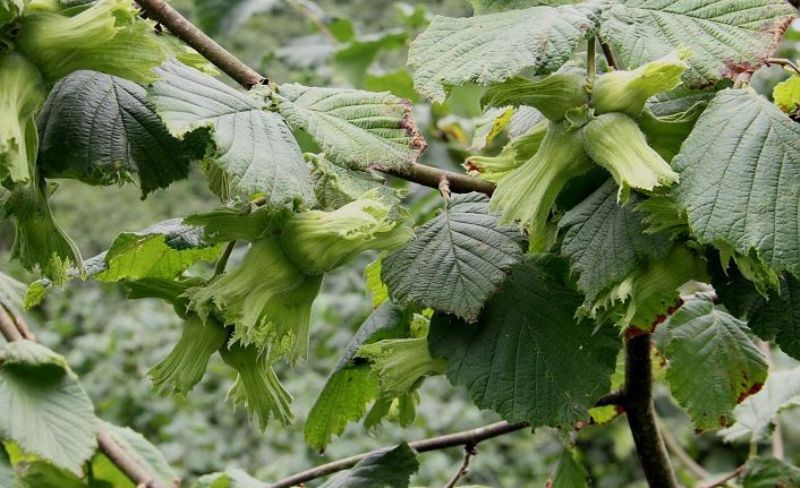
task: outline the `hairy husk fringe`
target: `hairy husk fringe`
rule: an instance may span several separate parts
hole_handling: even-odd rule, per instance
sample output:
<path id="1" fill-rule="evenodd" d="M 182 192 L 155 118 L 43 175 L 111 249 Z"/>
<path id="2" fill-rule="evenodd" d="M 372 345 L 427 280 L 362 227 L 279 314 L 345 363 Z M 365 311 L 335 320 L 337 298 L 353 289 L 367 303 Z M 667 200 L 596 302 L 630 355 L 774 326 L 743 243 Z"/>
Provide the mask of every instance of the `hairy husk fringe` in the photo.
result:
<path id="1" fill-rule="evenodd" d="M 420 379 L 426 376 L 441 374 L 445 372 L 446 362 L 440 358 L 433 358 L 429 351 L 427 336 L 399 339 L 388 339 L 361 346 L 358 351 L 358 356 L 365 358 L 372 362 L 372 370 L 378 378 L 381 396 L 396 397 L 411 391 Z"/>
<path id="2" fill-rule="evenodd" d="M 308 275 L 318 275 L 335 269 L 365 250 L 382 250 L 389 251 L 402 247 L 414 236 L 410 227 L 398 224 L 393 218 L 391 205 L 385 202 L 376 188 L 367 192 L 358 199 L 330 212 L 313 210 L 297 214 L 290 219 L 284 227 L 281 234 L 281 244 L 292 261 Z"/>
<path id="3" fill-rule="evenodd" d="M 259 353 L 255 347 L 233 344 L 229 348 L 224 346 L 219 350 L 224 362 L 238 372 L 237 379 L 228 392 L 228 399 L 234 406 L 241 405 L 245 408 L 254 424 L 260 429 L 264 430 L 272 418 L 284 425 L 288 425 L 293 419 L 290 407 L 292 397 L 282 386 L 265 355 Z"/>
<path id="4" fill-rule="evenodd" d="M 520 226 L 528 232 L 532 242 L 541 242 L 546 234 L 546 224 L 550 211 L 563 187 L 572 179 L 585 173 L 593 167 L 582 146 L 579 131 L 571 129 L 564 123 L 550 122 L 546 133 L 539 149 L 533 157 L 509 173 L 499 181 L 490 203 L 490 208 L 501 213 L 501 223 L 519 222 Z"/>
<path id="5" fill-rule="evenodd" d="M 15 42 L 16 47 L 37 66 L 47 80 L 52 82 L 77 70 L 94 70 L 118 76 L 141 83 L 148 83 L 155 80 L 153 69 L 167 60 L 167 51 L 162 43 L 157 39 L 148 23 L 138 18 L 138 11 L 129 0 L 100 0 L 87 8 L 75 7 L 55 12 L 42 10 L 20 18 L 20 33 Z"/>
<path id="6" fill-rule="evenodd" d="M 45 100 L 46 94 L 42 78 L 37 68 L 23 57 L 14 52 L 0 55 L 0 184 L 7 181 L 9 186 L 18 183 L 24 183 L 30 180 L 29 158 L 33 153 L 37 138 L 34 115 Z"/>
<path id="7" fill-rule="evenodd" d="M 486 181 L 497 182 L 510 172 L 528 160 L 536 154 L 547 131 L 548 121 L 544 121 L 534 126 L 529 132 L 513 139 L 506 144 L 497 156 L 483 156 L 477 155 L 468 157 L 463 165 L 470 175 Z"/>
<path id="8" fill-rule="evenodd" d="M 668 186 L 679 181 L 679 176 L 661 156 L 648 145 L 646 138 L 635 121 L 624 113 L 616 112 L 597 116 L 581 129 L 583 146 L 592 160 L 609 171 L 619 187 L 618 200 L 623 203 L 627 202 L 631 188 L 646 191 L 651 191 L 660 186 Z"/>
<path id="9" fill-rule="evenodd" d="M 563 120 L 567 111 L 585 104 L 588 94 L 586 87 L 587 83 L 584 69 L 570 66 L 546 77 L 535 80 L 530 80 L 523 78 L 513 78 L 488 89 L 481 99 L 482 105 L 495 107 L 527 105 L 537 109 L 548 119 L 554 121 Z"/>
<path id="10" fill-rule="evenodd" d="M 205 373 L 209 359 L 216 352 L 225 345 L 227 336 L 224 327 L 212 318 L 204 321 L 195 315 L 191 315 L 185 321 L 180 338 L 168 356 L 148 371 L 147 375 L 151 380 L 156 388 L 166 393 L 188 394 L 201 379 Z"/>

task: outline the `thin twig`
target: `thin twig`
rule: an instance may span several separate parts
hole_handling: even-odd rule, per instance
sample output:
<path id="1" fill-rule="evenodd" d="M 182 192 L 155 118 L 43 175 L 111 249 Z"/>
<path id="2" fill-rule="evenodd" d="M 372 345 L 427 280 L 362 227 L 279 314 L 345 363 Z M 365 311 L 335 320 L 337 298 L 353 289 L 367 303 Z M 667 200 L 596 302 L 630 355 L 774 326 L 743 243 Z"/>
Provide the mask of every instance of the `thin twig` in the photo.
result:
<path id="1" fill-rule="evenodd" d="M 664 428 L 664 424 L 658 421 L 659 430 L 667 448 L 678 460 L 682 465 L 698 479 L 702 480 L 710 478 L 711 474 L 706 470 L 691 457 L 668 429 Z"/>
<path id="2" fill-rule="evenodd" d="M 721 477 L 716 480 L 713 480 L 705 484 L 700 485 L 698 488 L 717 488 L 726 485 L 730 481 L 744 474 L 746 470 L 746 466 L 742 465 L 732 472 Z"/>
<path id="3" fill-rule="evenodd" d="M 101 427 L 97 435 L 97 440 L 100 448 L 103 452 L 112 462 L 119 469 L 132 481 L 139 487 L 146 488 L 157 488 L 154 476 L 134 458 L 133 458 Z"/>
<path id="4" fill-rule="evenodd" d="M 609 66 L 616 70 L 621 70 L 621 65 L 617 59 L 611 46 L 606 42 L 600 39 L 598 39 L 607 62 Z"/>
<path id="5" fill-rule="evenodd" d="M 200 53 L 220 70 L 242 85 L 248 88 L 266 79 L 222 47 L 192 24 L 176 10 L 170 6 L 163 0 L 138 0 L 139 5 L 147 12 L 150 18 L 160 23 L 177 37 Z M 496 185 L 470 176 L 415 163 L 400 168 L 375 166 L 374 170 L 432 188 L 437 188 L 442 176 L 447 178 L 452 192 L 459 193 L 480 192 L 490 196 Z"/>
<path id="6" fill-rule="evenodd" d="M 765 61 L 767 65 L 775 64 L 784 67 L 784 68 L 789 67 L 795 74 L 800 75 L 800 67 L 794 62 L 788 59 L 784 58 L 769 58 Z"/>
<path id="7" fill-rule="evenodd" d="M 587 78 L 590 83 L 594 83 L 596 76 L 597 71 L 596 54 L 596 39 L 593 37 L 587 41 L 587 68 Z"/>
<path id="8" fill-rule="evenodd" d="M 457 485 L 458 481 L 468 473 L 469 464 L 472 457 L 478 454 L 476 446 L 472 444 L 467 444 L 464 448 L 464 456 L 461 464 L 458 470 L 443 488 L 453 488 Z"/>
<path id="9" fill-rule="evenodd" d="M 234 249 L 236 244 L 235 240 L 228 242 L 222 254 L 216 264 L 213 276 L 215 278 L 220 275 L 224 273 L 226 267 L 229 259 Z"/>
<path id="10" fill-rule="evenodd" d="M 7 342 L 12 342 L 22 340 L 24 339 L 13 319 L 7 312 L 3 306 L 0 306 L 0 332 Z"/>
<path id="11" fill-rule="evenodd" d="M 256 71 L 240 61 L 220 45 L 197 28 L 164 0 L 137 0 L 137 2 L 150 18 L 155 20 L 202 55 L 202 56 L 243 86 L 249 89 L 256 85 L 264 83 L 266 79 Z"/>
<path id="12" fill-rule="evenodd" d="M 511 424 L 504 421 L 465 431 L 412 442 L 408 445 L 419 453 L 443 449 L 463 445 L 476 445 L 482 441 L 520 430 L 529 426 L 524 423 Z M 268 488 L 289 488 L 340 471 L 350 468 L 366 457 L 387 450 L 382 448 L 321 465 L 293 475 L 268 485 Z"/>

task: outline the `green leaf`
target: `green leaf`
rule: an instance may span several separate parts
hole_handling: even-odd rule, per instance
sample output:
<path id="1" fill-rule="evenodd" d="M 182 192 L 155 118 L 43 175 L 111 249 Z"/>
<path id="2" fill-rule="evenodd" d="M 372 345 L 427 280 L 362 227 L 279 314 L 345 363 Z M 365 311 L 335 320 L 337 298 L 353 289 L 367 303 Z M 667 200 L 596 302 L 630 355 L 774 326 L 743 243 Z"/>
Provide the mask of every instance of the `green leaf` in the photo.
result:
<path id="1" fill-rule="evenodd" d="M 377 308 L 389 298 L 389 292 L 388 288 L 382 280 L 381 276 L 383 259 L 386 255 L 382 254 L 377 258 L 373 262 L 366 266 L 364 272 L 365 284 L 368 292 L 371 297 L 373 308 Z"/>
<path id="2" fill-rule="evenodd" d="M 315 203 L 310 175 L 298 146 L 285 122 L 278 114 L 265 110 L 270 105 L 267 101 L 236 90 L 201 72 L 177 63 L 170 63 L 157 70 L 161 78 L 150 90 L 158 112 L 174 136 L 184 138 L 195 130 L 203 129 L 210 134 L 211 147 L 206 155 L 207 175 L 213 190 L 224 198 L 231 196 L 252 196 L 266 193 L 271 203 L 302 202 L 310 206 Z"/>
<path id="3" fill-rule="evenodd" d="M 447 87 L 474 82 L 483 85 L 500 82 L 523 72 L 530 76 L 546 74 L 555 71 L 568 61 L 580 41 L 593 33 L 598 5 L 591 4 L 586 6 L 544 6 L 468 18 L 435 17 L 428 28 L 413 42 L 409 52 L 409 65 L 414 71 L 415 86 L 418 92 L 437 102 L 444 101 Z"/>
<path id="4" fill-rule="evenodd" d="M 667 322 L 668 340 L 665 354 L 669 362 L 666 377 L 676 400 L 688 411 L 696 428 L 701 430 L 721 428 L 731 424 L 734 407 L 748 396 L 760 390 L 767 377 L 767 364 L 762 354 L 749 336 L 749 330 L 746 324 L 714 305 L 714 293 L 701 291 L 683 297 L 684 304 Z"/>
<path id="5" fill-rule="evenodd" d="M 194 3 L 196 7 L 199 26 L 206 32 L 213 35 L 227 35 L 243 24 L 254 14 L 272 11 L 282 3 L 278 0 L 195 0 Z"/>
<path id="6" fill-rule="evenodd" d="M 575 458 L 576 453 L 573 449 L 565 448 L 562 454 L 555 472 L 550 488 L 587 488 L 587 474 L 585 469 Z"/>
<path id="7" fill-rule="evenodd" d="M 774 51 L 793 17 L 795 11 L 788 3 L 781 0 L 694 0 L 682 2 L 672 2 L 660 0 L 624 0 L 614 3 L 603 14 L 600 38 L 615 47 L 625 67 L 634 68 L 665 55 L 678 48 L 688 48 L 692 54 L 688 61 L 690 68 L 684 75 L 684 82 L 691 87 L 704 87 L 726 78 L 732 79 L 743 72 L 751 72 L 764 62 Z"/>
<path id="8" fill-rule="evenodd" d="M 213 261 L 218 255 L 222 245 L 209 243 L 204 238 L 204 228 L 184 225 L 181 219 L 172 219 L 157 224 L 138 232 L 126 232 L 119 234 L 108 251 L 92 258 L 86 262 L 88 272 L 95 280 L 109 282 L 124 280 L 132 281 L 147 278 L 173 278 L 198 261 Z"/>
<path id="9" fill-rule="evenodd" d="M 18 483 L 11 485 L 2 485 L 17 488 L 86 488 L 87 484 L 82 479 L 72 472 L 63 469 L 41 460 L 23 460 L 17 465 Z"/>
<path id="10" fill-rule="evenodd" d="M 430 307 L 442 312 L 454 314 L 473 323 L 487 299 L 499 288 L 511 268 L 520 261 L 522 254 L 521 242 L 525 238 L 513 227 L 500 225 L 496 216 L 488 214 L 489 199 L 482 194 L 471 193 L 464 195 L 454 195 L 447 207 L 441 214 L 418 229 L 416 239 L 404 248 L 385 257 L 381 276 L 389 289 L 393 301 L 400 304 L 414 303 L 423 307 Z"/>
<path id="11" fill-rule="evenodd" d="M 340 473 L 319 488 L 407 488 L 412 474 L 416 472 L 419 467 L 415 451 L 409 447 L 405 442 L 392 449 L 372 454 L 362 460 L 350 470 Z"/>
<path id="12" fill-rule="evenodd" d="M 776 458 L 759 457 L 748 460 L 745 471 L 743 483 L 745 488 L 789 488 L 795 486 L 800 486 L 800 469 Z"/>
<path id="13" fill-rule="evenodd" d="M 144 197 L 155 189 L 167 187 L 170 183 L 188 177 L 189 162 L 194 156 L 186 145 L 171 136 L 156 113 L 153 104 L 147 100 L 145 89 L 128 80 L 96 72 L 79 71 L 63 79 L 54 87 L 38 119 L 40 138 L 39 163 L 43 176 L 50 178 L 73 178 L 92 185 L 120 184 L 131 180 L 136 175 Z"/>
<path id="14" fill-rule="evenodd" d="M 728 89 L 718 93 L 698 121 L 694 129 L 673 161 L 673 165 L 680 174 L 681 183 L 677 190 L 677 200 L 686 211 L 693 236 L 703 243 L 716 245 L 721 248 L 729 247 L 742 256 L 749 256 L 753 251 L 761 262 L 776 271 L 787 270 L 796 275 L 800 275 L 800 251 L 796 237 L 800 230 L 796 209 L 800 206 L 800 193 L 792 190 L 800 177 L 800 152 L 793 143 L 800 138 L 800 127 L 768 101 L 750 89 Z"/>
<path id="15" fill-rule="evenodd" d="M 386 301 L 368 317 L 350 341 L 310 411 L 305 426 L 305 441 L 311 447 L 318 450 L 324 450 L 334 436 L 340 435 L 349 422 L 361 419 L 366 413 L 366 406 L 378 397 L 377 379 L 370 374 L 370 368 L 363 360 L 357 361 L 356 356 L 359 346 L 389 338 L 402 337 L 407 332 L 408 322 L 406 314 L 400 308 Z"/>
<path id="16" fill-rule="evenodd" d="M 609 180 L 583 201 L 565 214 L 559 222 L 559 228 L 564 234 L 560 252 L 571 261 L 573 270 L 578 272 L 577 286 L 585 294 L 587 302 L 593 302 L 599 294 L 617 284 L 650 258 L 663 259 L 672 247 L 670 241 L 659 235 L 646 234 L 642 219 L 642 215 L 634 210 L 636 202 L 635 198 L 625 206 L 618 205 L 617 200 L 618 189 L 613 180 Z"/>
<path id="17" fill-rule="evenodd" d="M 178 486 L 179 479 L 159 450 L 139 433 L 129 428 L 116 426 L 109 423 L 103 422 L 101 429 L 124 451 L 128 458 L 135 462 L 138 466 L 155 477 L 154 481 L 156 488 L 172 488 Z"/>
<path id="18" fill-rule="evenodd" d="M 742 440 L 750 443 L 763 441 L 768 438 L 774 421 L 783 408 L 800 404 L 800 367 L 792 370 L 772 372 L 761 390 L 746 399 L 734 409 L 733 414 L 736 422 L 719 433 L 727 442 Z"/>
<path id="19" fill-rule="evenodd" d="M 51 462 L 57 466 L 80 474 L 84 462 L 91 457 L 97 446 L 96 436 L 98 425 L 91 400 L 80 385 L 77 378 L 67 365 L 63 357 L 36 343 L 23 340 L 6 344 L 2 352 L 3 362 L 0 368 L 0 438 L 16 442 L 24 452 L 36 455 Z"/>
<path id="20" fill-rule="evenodd" d="M 773 97 L 775 105 L 779 107 L 783 112 L 792 113 L 800 107 L 800 76 L 793 76 L 788 79 L 776 85 L 773 90 Z"/>
<path id="21" fill-rule="evenodd" d="M 602 327 L 595 332 L 595 325 L 585 320 L 579 323 L 574 313 L 583 298 L 566 282 L 568 271 L 565 263 L 549 255 L 535 255 L 514 268 L 499 293 L 488 302 L 477 325 L 471 325 L 452 317 L 436 313 L 432 321 L 429 340 L 432 356 L 448 359 L 447 376 L 453 384 L 465 386 L 476 405 L 482 409 L 493 409 L 510 422 L 527 421 L 534 427 L 547 425 L 569 427 L 577 421 L 589 419 L 588 411 L 600 397 L 609 391 L 620 343 L 613 327 Z"/>
<path id="22" fill-rule="evenodd" d="M 410 103 L 386 92 L 376 93 L 349 89 L 308 87 L 297 84 L 285 84 L 278 87 L 276 96 L 278 108 L 292 127 L 306 132 L 317 142 L 330 160 L 340 165 L 362 170 L 375 166 L 390 168 L 401 168 L 417 162 L 427 145 L 413 120 Z"/>
<path id="23" fill-rule="evenodd" d="M 387 201 L 399 204 L 399 197 L 405 193 L 393 189 L 385 184 L 385 180 L 379 175 L 375 173 L 353 170 L 336 165 L 326 159 L 324 154 L 316 155 L 306 155 L 312 166 L 312 177 L 315 187 L 315 193 L 320 206 L 325 209 L 333 210 L 341 207 L 357 199 L 374 188 L 380 188 L 379 194 Z"/>
<path id="24" fill-rule="evenodd" d="M 480 15 L 488 13 L 518 9 L 522 9 L 535 6 L 553 6 L 579 3 L 579 1 L 571 0 L 468 0 L 472 6 L 476 15 Z"/>

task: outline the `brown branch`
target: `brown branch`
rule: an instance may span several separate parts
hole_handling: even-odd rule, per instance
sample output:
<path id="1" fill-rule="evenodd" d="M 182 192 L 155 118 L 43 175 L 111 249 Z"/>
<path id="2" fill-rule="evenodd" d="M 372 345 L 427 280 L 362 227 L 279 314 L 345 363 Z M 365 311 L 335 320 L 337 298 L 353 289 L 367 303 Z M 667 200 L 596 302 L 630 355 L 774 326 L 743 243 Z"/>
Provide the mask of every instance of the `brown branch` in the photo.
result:
<path id="1" fill-rule="evenodd" d="M 478 453 L 476 446 L 472 444 L 467 444 L 464 449 L 465 453 L 461 464 L 458 470 L 443 488 L 455 488 L 459 480 L 467 474 L 471 458 Z"/>
<path id="2" fill-rule="evenodd" d="M 699 488 L 716 488 L 724 486 L 730 481 L 744 474 L 746 470 L 746 466 L 742 465 L 732 472 L 716 480 L 711 481 L 705 484 L 701 484 Z"/>
<path id="3" fill-rule="evenodd" d="M 475 446 L 482 441 L 517 431 L 527 427 L 527 423 L 519 423 L 513 424 L 503 421 L 474 429 L 456 433 L 416 441 L 408 444 L 418 453 L 426 452 L 464 445 L 470 445 Z M 289 488 L 340 471 L 351 468 L 360 461 L 369 456 L 386 450 L 383 448 L 342 459 L 318 466 L 283 479 L 268 485 L 268 488 Z"/>
<path id="4" fill-rule="evenodd" d="M 259 74 L 217 43 L 191 23 L 163 0 L 138 0 L 138 3 L 150 18 L 155 20 L 188 45 L 197 51 L 223 72 L 242 85 L 248 88 L 265 80 L 265 77 Z M 451 191 L 457 193 L 480 192 L 491 196 L 495 185 L 466 175 L 419 164 L 412 164 L 403 168 L 383 168 L 379 166 L 373 168 L 386 174 L 395 176 L 425 186 L 436 189 L 443 177 L 448 179 Z"/>
<path id="5" fill-rule="evenodd" d="M 606 42 L 598 39 L 600 43 L 603 53 L 609 66 L 616 70 L 621 70 L 621 65 L 617 59 L 611 46 Z"/>
<path id="6" fill-rule="evenodd" d="M 134 458 L 133 458 L 109 436 L 101 427 L 97 435 L 98 447 L 112 462 L 116 466 L 137 485 L 137 488 L 156 488 L 154 476 Z M 24 329 L 28 331 L 29 339 L 25 337 L 8 313 L 0 305 L 0 334 L 9 342 L 24 340 L 30 340 L 35 342 L 35 338 L 24 324 Z"/>
<path id="7" fill-rule="evenodd" d="M 679 488 L 665 445 L 657 427 L 652 397 L 652 367 L 650 354 L 651 348 L 651 338 L 649 333 L 639 333 L 627 338 L 625 344 L 626 355 L 625 368 L 625 408 L 630 429 L 636 446 L 637 454 L 650 488 Z"/>
<path id="8" fill-rule="evenodd" d="M 98 444 L 103 453 L 110 459 L 112 463 L 140 488 L 157 488 L 154 476 L 143 466 L 135 459 L 130 456 L 105 430 L 102 426 L 97 435 Z"/>
<path id="9" fill-rule="evenodd" d="M 3 306 L 0 306 L 0 332 L 7 342 L 12 342 L 22 340 L 24 339 L 13 318 L 8 313 Z"/>
<path id="10" fill-rule="evenodd" d="M 137 2 L 150 18 L 155 20 L 175 35 L 197 51 L 205 58 L 240 84 L 248 89 L 267 80 L 263 76 L 239 60 L 224 48 L 201 31 L 164 0 L 137 0 Z"/>

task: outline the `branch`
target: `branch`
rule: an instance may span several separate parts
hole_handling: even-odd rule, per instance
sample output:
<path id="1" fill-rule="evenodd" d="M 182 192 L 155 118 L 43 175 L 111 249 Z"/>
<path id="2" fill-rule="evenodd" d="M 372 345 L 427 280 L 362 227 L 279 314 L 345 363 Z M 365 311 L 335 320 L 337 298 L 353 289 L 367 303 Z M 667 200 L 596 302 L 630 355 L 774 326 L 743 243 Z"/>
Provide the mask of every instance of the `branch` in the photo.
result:
<path id="1" fill-rule="evenodd" d="M 652 367 L 650 354 L 651 340 L 649 333 L 641 333 L 627 338 L 625 344 L 626 355 L 625 368 L 625 408 L 629 425 L 636 447 L 638 456 L 650 488 L 678 488 L 678 484 L 665 446 L 657 426 L 652 398 Z"/>
<path id="2" fill-rule="evenodd" d="M 163 0 L 138 0 L 138 3 L 151 19 L 155 20 L 188 45 L 197 51 L 218 68 L 244 87 L 249 88 L 267 79 L 248 66 L 201 31 L 178 12 Z M 422 185 L 436 189 L 443 177 L 449 181 L 451 191 L 458 193 L 480 192 L 490 196 L 494 189 L 494 184 L 465 175 L 419 164 L 413 164 L 403 168 L 383 168 L 375 166 L 378 171 Z"/>
<path id="3" fill-rule="evenodd" d="M 139 488 L 157 488 L 155 484 L 155 477 L 146 470 L 136 459 L 132 457 L 107 434 L 101 427 L 97 435 L 98 447 L 110 460 L 118 468 Z M 30 340 L 35 342 L 35 338 L 22 321 L 23 326 L 16 325 L 14 321 L 1 305 L 0 308 L 0 334 L 9 342 L 24 340 Z M 27 335 L 19 330 L 27 331 Z"/>
<path id="4" fill-rule="evenodd" d="M 482 441 L 520 430 L 529 425 L 525 423 L 508 424 L 510 423 L 504 421 L 461 432 L 416 441 L 409 444 L 416 452 L 420 453 L 443 449 L 462 445 L 467 446 L 475 446 Z M 269 488 L 288 488 L 340 471 L 350 468 L 366 457 L 387 450 L 382 448 L 321 465 L 285 478 L 267 486 Z"/>
<path id="5" fill-rule="evenodd" d="M 724 486 L 730 481 L 739 476 L 743 475 L 746 470 L 746 466 L 742 465 L 732 472 L 714 481 L 702 485 L 698 488 L 716 488 Z"/>
<path id="6" fill-rule="evenodd" d="M 688 471 L 692 473 L 696 478 L 701 480 L 710 478 L 711 474 L 707 471 L 690 456 L 676 438 L 672 434 L 669 430 L 664 428 L 663 423 L 658 422 L 659 430 L 664 440 L 665 444 L 668 449 Z"/>
<path id="7" fill-rule="evenodd" d="M 468 473 L 469 464 L 472 457 L 478 454 L 476 446 L 471 444 L 467 444 L 464 449 L 465 453 L 464 454 L 463 460 L 458 470 L 448 482 L 444 488 L 455 488 L 459 480 L 463 477 Z"/>
<path id="8" fill-rule="evenodd" d="M 620 70 L 621 66 L 614 53 L 610 45 L 604 41 L 598 39 L 600 43 L 603 53 L 609 66 L 616 70 Z"/>
<path id="9" fill-rule="evenodd" d="M 239 60 L 224 48 L 197 28 L 164 0 L 137 0 L 137 2 L 147 14 L 149 18 L 153 19 L 169 29 L 174 35 L 199 52 L 202 56 L 243 86 L 248 89 L 256 85 L 264 83 L 267 79 Z"/>

